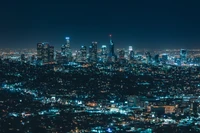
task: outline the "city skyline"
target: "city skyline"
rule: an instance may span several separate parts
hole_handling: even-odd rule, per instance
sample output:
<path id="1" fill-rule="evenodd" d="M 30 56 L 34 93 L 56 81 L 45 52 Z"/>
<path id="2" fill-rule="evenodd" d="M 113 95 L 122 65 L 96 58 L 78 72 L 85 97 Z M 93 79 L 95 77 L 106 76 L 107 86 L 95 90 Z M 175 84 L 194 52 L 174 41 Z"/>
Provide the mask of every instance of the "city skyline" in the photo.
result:
<path id="1" fill-rule="evenodd" d="M 168 1 L 164 2 L 158 1 L 134 1 L 118 2 L 110 0 L 111 1 L 84 1 L 72 2 L 60 1 L 60 3 L 56 3 L 49 1 L 26 1 L 23 0 L 11 3 L 7 1 L 2 2 L 0 10 L 2 18 L 0 24 L 1 31 L 0 32 L 1 39 L 0 40 L 0 48 L 33 48 L 37 42 L 48 42 L 58 48 L 63 44 L 63 37 L 70 36 L 72 47 L 77 48 L 81 45 L 89 45 L 92 41 L 96 41 L 104 45 L 109 44 L 107 34 L 113 34 L 116 46 L 117 47 L 126 47 L 130 45 L 136 48 L 177 48 L 181 47 L 186 48 L 197 48 L 199 43 L 199 31 L 200 29 L 199 24 L 200 20 L 198 16 L 200 10 L 198 7 L 199 1 L 193 1 L 189 3 L 185 0 L 180 2 L 176 1 Z"/>

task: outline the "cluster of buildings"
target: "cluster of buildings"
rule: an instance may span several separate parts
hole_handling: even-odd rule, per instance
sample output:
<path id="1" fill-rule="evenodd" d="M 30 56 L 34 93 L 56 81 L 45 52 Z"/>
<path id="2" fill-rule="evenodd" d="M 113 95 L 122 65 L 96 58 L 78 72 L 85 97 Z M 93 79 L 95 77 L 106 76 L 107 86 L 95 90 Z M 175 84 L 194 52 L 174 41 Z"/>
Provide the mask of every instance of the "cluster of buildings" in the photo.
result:
<path id="1" fill-rule="evenodd" d="M 0 105 L 2 108 L 0 112 L 1 117 L 0 122 L 0 132 L 92 132 L 96 133 L 101 132 L 143 132 L 147 133 L 156 132 L 168 132 L 173 129 L 174 132 L 200 132 L 200 69 L 198 60 L 200 51 L 180 49 L 176 50 L 133 50 L 132 45 L 125 49 L 116 49 L 111 36 L 109 46 L 103 45 L 98 49 L 98 42 L 92 42 L 90 46 L 81 46 L 80 50 L 73 52 L 70 45 L 70 38 L 66 37 L 66 43 L 61 46 L 61 50 L 56 51 L 54 47 L 45 42 L 37 44 L 37 50 L 33 50 L 11 51 L 12 50 L 0 51 L 0 62 Z"/>

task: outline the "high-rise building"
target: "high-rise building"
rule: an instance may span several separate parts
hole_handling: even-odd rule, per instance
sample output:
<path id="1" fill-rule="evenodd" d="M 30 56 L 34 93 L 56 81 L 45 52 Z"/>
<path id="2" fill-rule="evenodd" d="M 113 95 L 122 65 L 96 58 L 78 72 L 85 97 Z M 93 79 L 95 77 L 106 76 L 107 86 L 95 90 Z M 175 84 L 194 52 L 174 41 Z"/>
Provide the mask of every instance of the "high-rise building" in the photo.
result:
<path id="1" fill-rule="evenodd" d="M 117 58 L 114 51 L 114 45 L 113 41 L 111 37 L 113 36 L 111 34 L 110 37 L 110 42 L 109 49 L 108 58 L 108 62 L 115 62 Z"/>
<path id="2" fill-rule="evenodd" d="M 130 60 L 132 60 L 130 61 L 134 60 L 134 56 L 135 54 L 133 50 L 131 52 L 130 50 L 129 59 Z"/>
<path id="3" fill-rule="evenodd" d="M 133 50 L 132 46 L 129 46 L 129 50 L 128 48 L 129 52 L 129 55 L 132 50 L 133 52 Z"/>
<path id="4" fill-rule="evenodd" d="M 114 49 L 114 44 L 112 39 L 112 35 L 110 35 L 110 39 L 109 52 L 109 56 L 115 56 Z"/>
<path id="5" fill-rule="evenodd" d="M 21 54 L 21 62 L 24 63 L 25 61 L 25 54 Z"/>
<path id="6" fill-rule="evenodd" d="M 168 60 L 168 55 L 166 54 L 162 54 L 162 58 L 160 59 L 162 59 L 162 63 L 166 63 Z"/>
<path id="7" fill-rule="evenodd" d="M 124 59 L 125 55 L 125 51 L 124 50 L 120 50 L 119 53 L 119 59 Z"/>
<path id="8" fill-rule="evenodd" d="M 106 45 L 102 45 L 101 50 L 101 60 L 102 62 L 106 62 L 107 60 L 107 46 Z"/>
<path id="9" fill-rule="evenodd" d="M 147 63 L 151 63 L 151 56 L 150 52 L 146 52 L 145 55 L 146 55 Z"/>
<path id="10" fill-rule="evenodd" d="M 41 63 L 49 63 L 54 61 L 54 47 L 49 45 L 49 44 L 45 42 L 46 43 L 38 43 L 37 46 L 37 60 Z"/>
<path id="11" fill-rule="evenodd" d="M 66 43 L 65 44 L 61 46 L 61 53 L 63 57 L 64 61 L 62 62 L 68 62 L 72 61 L 72 51 L 70 47 L 70 37 L 65 37 Z"/>
<path id="12" fill-rule="evenodd" d="M 53 62 L 54 60 L 54 46 L 49 46 L 49 59 L 48 57 L 49 62 Z"/>
<path id="13" fill-rule="evenodd" d="M 80 53 L 81 51 L 81 59 L 82 61 L 86 61 L 87 55 L 87 47 L 85 46 L 81 46 Z"/>
<path id="14" fill-rule="evenodd" d="M 49 61 L 49 51 L 50 53 L 49 44 L 47 43 L 45 43 L 43 47 L 43 63 L 48 63 Z"/>
<path id="15" fill-rule="evenodd" d="M 107 46 L 106 45 L 102 45 L 101 50 L 101 55 L 107 55 Z"/>
<path id="16" fill-rule="evenodd" d="M 96 62 L 97 60 L 97 42 L 92 42 L 92 43 L 89 47 L 89 61 L 92 62 Z"/>
<path id="17" fill-rule="evenodd" d="M 155 63 L 159 63 L 160 62 L 159 59 L 159 54 L 156 54 L 154 58 L 155 62 Z"/>
<path id="18" fill-rule="evenodd" d="M 43 43 L 38 43 L 37 46 L 37 58 L 40 62 L 42 60 L 43 54 Z"/>
<path id="19" fill-rule="evenodd" d="M 186 62 L 187 60 L 187 50 L 185 49 L 181 49 L 180 52 L 180 58 L 182 62 Z"/>

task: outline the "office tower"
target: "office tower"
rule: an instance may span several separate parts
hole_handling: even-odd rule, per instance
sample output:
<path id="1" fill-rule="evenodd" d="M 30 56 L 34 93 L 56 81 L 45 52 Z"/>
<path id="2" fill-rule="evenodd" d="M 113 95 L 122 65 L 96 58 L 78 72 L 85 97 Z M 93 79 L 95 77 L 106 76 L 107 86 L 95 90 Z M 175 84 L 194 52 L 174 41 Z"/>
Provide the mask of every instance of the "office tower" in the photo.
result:
<path id="1" fill-rule="evenodd" d="M 119 59 L 124 59 L 125 55 L 125 51 L 124 50 L 120 50 L 119 53 Z"/>
<path id="2" fill-rule="evenodd" d="M 72 51 L 70 47 L 70 37 L 65 37 L 66 42 L 65 43 L 65 44 L 61 46 L 61 53 L 63 57 L 62 60 L 63 58 L 63 62 L 71 62 L 72 60 Z"/>
<path id="3" fill-rule="evenodd" d="M 66 55 L 67 62 L 71 62 L 72 60 L 72 51 L 70 47 L 70 38 L 68 37 L 64 38 L 66 39 L 65 48 L 65 57 Z"/>
<path id="4" fill-rule="evenodd" d="M 151 63 L 151 56 L 150 52 L 145 52 L 146 58 L 147 59 L 147 63 Z"/>
<path id="5" fill-rule="evenodd" d="M 92 62 L 96 62 L 97 60 L 97 42 L 92 42 L 92 43 L 89 47 L 89 61 Z"/>
<path id="6" fill-rule="evenodd" d="M 180 58 L 182 62 L 186 62 L 187 60 L 187 50 L 185 49 L 181 49 L 180 52 Z"/>
<path id="7" fill-rule="evenodd" d="M 48 62 L 53 62 L 54 60 L 54 46 L 49 46 L 49 55 Z"/>
<path id="8" fill-rule="evenodd" d="M 48 43 L 38 43 L 37 46 L 37 59 L 39 64 L 44 63 L 49 63 L 54 61 L 54 47 L 49 45 Z"/>
<path id="9" fill-rule="evenodd" d="M 87 47 L 85 46 L 81 46 L 80 53 L 81 51 L 81 59 L 82 61 L 86 61 L 87 55 Z"/>
<path id="10" fill-rule="evenodd" d="M 129 60 L 132 60 L 130 61 L 134 60 L 134 55 L 135 55 L 134 51 L 130 51 L 129 58 Z"/>
<path id="11" fill-rule="evenodd" d="M 64 43 L 61 47 L 61 53 L 64 57 L 65 55 L 65 47 Z"/>
<path id="12" fill-rule="evenodd" d="M 155 63 L 159 63 L 160 62 L 159 59 L 159 54 L 156 54 L 154 58 L 155 62 Z"/>
<path id="13" fill-rule="evenodd" d="M 132 46 L 129 46 L 129 50 L 128 48 L 129 52 L 129 55 L 132 50 L 133 52 L 133 50 Z"/>
<path id="14" fill-rule="evenodd" d="M 111 34 L 110 36 L 110 42 L 109 47 L 108 58 L 108 62 L 110 62 L 111 63 L 116 61 L 117 59 L 117 58 L 114 51 L 114 45 L 113 41 L 111 37 L 113 36 Z"/>
<path id="15" fill-rule="evenodd" d="M 107 60 L 107 46 L 106 45 L 102 45 L 101 50 L 101 60 L 102 62 L 106 62 Z"/>
<path id="16" fill-rule="evenodd" d="M 43 63 L 48 63 L 49 61 L 49 44 L 47 43 L 45 43 L 43 47 Z"/>
<path id="17" fill-rule="evenodd" d="M 38 43 L 37 46 L 37 59 L 38 61 L 42 61 L 43 53 L 43 43 Z"/>
<path id="18" fill-rule="evenodd" d="M 138 96 L 130 96 L 127 98 L 128 104 L 128 106 L 131 107 L 139 107 L 140 105 L 140 100 Z"/>
<path id="19" fill-rule="evenodd" d="M 25 54 L 21 54 L 21 62 L 24 63 L 25 61 Z"/>
<path id="20" fill-rule="evenodd" d="M 162 63 L 166 63 L 168 60 L 168 55 L 166 54 L 162 54 Z"/>
<path id="21" fill-rule="evenodd" d="M 110 34 L 110 39 L 109 52 L 109 56 L 112 56 L 110 57 L 115 56 L 114 49 L 114 45 L 113 41 L 111 37 L 113 36 L 111 35 Z"/>
<path id="22" fill-rule="evenodd" d="M 90 63 L 91 61 L 92 63 L 92 60 L 93 48 L 91 44 L 89 47 L 89 59 L 88 57 Z"/>
<path id="23" fill-rule="evenodd" d="M 33 56 L 32 54 L 30 62 L 33 64 L 34 63 L 35 63 L 36 58 L 34 54 Z"/>
<path id="24" fill-rule="evenodd" d="M 101 50 L 101 55 L 107 55 L 107 46 L 106 45 L 102 45 Z"/>

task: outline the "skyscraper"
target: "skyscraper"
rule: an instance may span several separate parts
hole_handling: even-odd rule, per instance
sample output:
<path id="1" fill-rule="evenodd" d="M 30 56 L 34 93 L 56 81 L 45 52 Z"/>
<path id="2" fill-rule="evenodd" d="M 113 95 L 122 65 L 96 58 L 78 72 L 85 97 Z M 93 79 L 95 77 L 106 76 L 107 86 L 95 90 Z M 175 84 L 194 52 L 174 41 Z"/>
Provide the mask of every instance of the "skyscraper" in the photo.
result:
<path id="1" fill-rule="evenodd" d="M 87 47 L 83 45 L 82 45 L 80 50 L 81 54 L 81 59 L 84 63 L 86 61 L 87 55 Z"/>
<path id="2" fill-rule="evenodd" d="M 132 50 L 133 50 L 132 46 L 129 46 L 129 50 L 128 48 L 129 51 L 129 55 Z"/>
<path id="3" fill-rule="evenodd" d="M 38 43 L 37 46 L 37 59 L 38 61 L 42 61 L 43 51 L 43 44 L 42 43 Z"/>
<path id="4" fill-rule="evenodd" d="M 92 62 L 96 62 L 97 60 L 97 42 L 92 42 L 92 43 L 89 47 L 89 61 Z"/>
<path id="5" fill-rule="evenodd" d="M 114 44 L 112 39 L 112 35 L 110 35 L 110 39 L 109 52 L 109 56 L 112 56 L 110 57 L 115 56 L 114 49 Z"/>
<path id="6" fill-rule="evenodd" d="M 61 46 L 61 53 L 63 57 L 63 59 L 64 61 L 62 62 L 68 62 L 72 61 L 72 51 L 70 47 L 70 37 L 65 37 L 66 42 L 65 43 L 65 44 Z"/>
<path id="7" fill-rule="evenodd" d="M 39 64 L 44 63 L 49 63 L 54 61 L 54 47 L 49 45 L 49 44 L 45 42 L 46 43 L 38 43 L 37 46 L 37 60 Z"/>
<path id="8" fill-rule="evenodd" d="M 186 62 L 187 60 L 187 50 L 185 49 L 181 49 L 180 52 L 180 56 L 181 62 Z"/>
<path id="9" fill-rule="evenodd" d="M 151 63 L 151 56 L 150 52 L 145 52 L 147 63 Z"/>
<path id="10" fill-rule="evenodd" d="M 107 46 L 106 45 L 102 45 L 101 50 L 101 60 L 102 62 L 106 62 L 107 60 Z"/>
<path id="11" fill-rule="evenodd" d="M 109 49 L 108 58 L 108 62 L 115 62 L 117 58 L 114 51 L 114 44 L 112 39 L 112 35 L 110 35 L 110 42 Z"/>
<path id="12" fill-rule="evenodd" d="M 129 60 L 133 61 L 134 59 L 134 51 L 130 51 L 129 56 Z"/>

